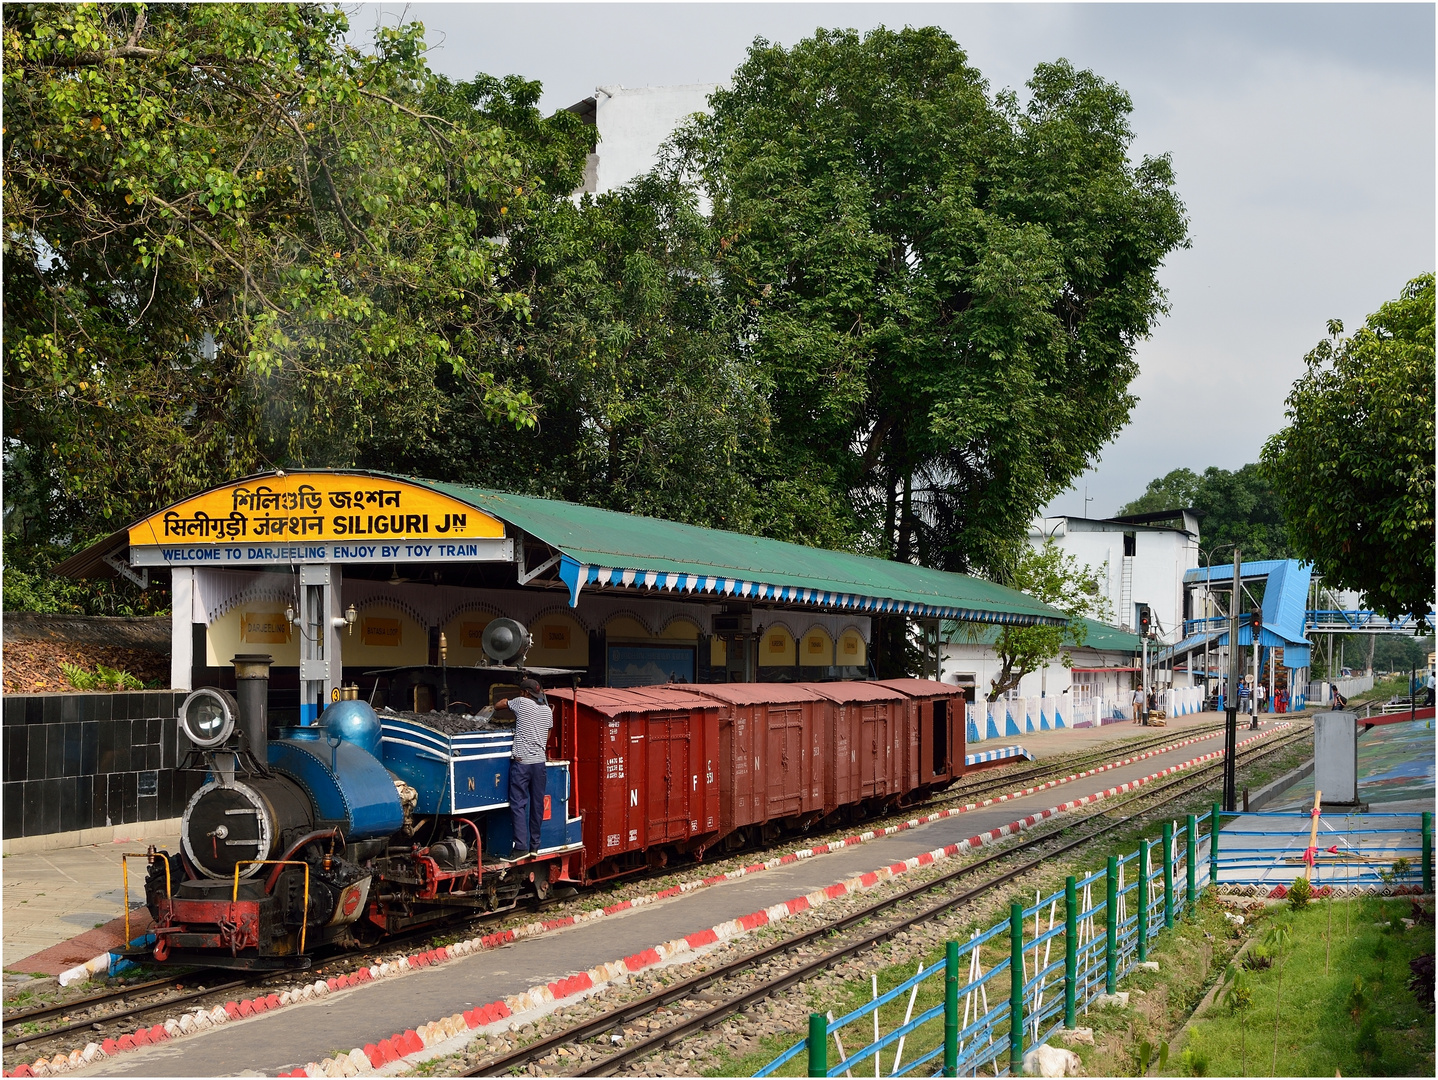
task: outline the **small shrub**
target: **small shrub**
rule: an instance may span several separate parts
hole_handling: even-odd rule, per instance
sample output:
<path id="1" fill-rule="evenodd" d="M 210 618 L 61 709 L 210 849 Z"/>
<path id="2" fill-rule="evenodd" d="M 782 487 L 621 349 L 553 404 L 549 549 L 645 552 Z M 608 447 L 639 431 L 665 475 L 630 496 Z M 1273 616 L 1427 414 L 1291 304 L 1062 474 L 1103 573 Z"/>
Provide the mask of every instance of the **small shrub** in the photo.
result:
<path id="1" fill-rule="evenodd" d="M 98 675 L 67 661 L 62 661 L 60 665 L 63 674 L 72 687 L 78 690 L 87 691 L 96 689 L 99 681 Z"/>
<path id="2" fill-rule="evenodd" d="M 1206 1053 L 1200 1048 L 1196 1046 L 1189 1046 L 1180 1054 L 1180 1064 L 1187 1076 L 1201 1077 L 1207 1075 L 1209 1063 Z"/>
<path id="3" fill-rule="evenodd" d="M 1295 911 L 1302 910 L 1312 900 L 1313 892 L 1310 882 L 1304 877 L 1297 877 L 1288 889 L 1287 901 L 1290 908 Z"/>
<path id="4" fill-rule="evenodd" d="M 1346 1007 L 1350 1015 L 1355 1021 L 1359 1020 L 1368 1007 L 1369 1003 L 1363 985 L 1362 976 L 1355 976 L 1352 987 L 1347 998 Z"/>
<path id="5" fill-rule="evenodd" d="M 1409 963 L 1411 976 L 1408 982 L 1408 987 L 1425 1009 L 1431 1013 L 1435 1012 L 1435 955 L 1430 953 L 1413 958 Z"/>
<path id="6" fill-rule="evenodd" d="M 1381 1047 L 1378 1036 L 1379 1026 L 1377 1020 L 1373 1015 L 1369 1015 L 1363 1021 L 1359 1028 L 1355 1044 L 1355 1048 L 1365 1059 L 1370 1060 L 1377 1058 L 1381 1053 Z"/>
<path id="7" fill-rule="evenodd" d="M 142 689 L 144 685 L 139 678 L 126 671 L 110 668 L 102 664 L 97 664 L 95 673 L 80 666 L 63 660 L 60 665 L 63 674 L 72 687 L 81 691 L 102 690 L 129 690 Z"/>
<path id="8" fill-rule="evenodd" d="M 1244 957 L 1243 966 L 1248 970 L 1253 971 L 1266 969 L 1272 966 L 1272 955 L 1268 948 L 1261 944 L 1255 944 Z"/>

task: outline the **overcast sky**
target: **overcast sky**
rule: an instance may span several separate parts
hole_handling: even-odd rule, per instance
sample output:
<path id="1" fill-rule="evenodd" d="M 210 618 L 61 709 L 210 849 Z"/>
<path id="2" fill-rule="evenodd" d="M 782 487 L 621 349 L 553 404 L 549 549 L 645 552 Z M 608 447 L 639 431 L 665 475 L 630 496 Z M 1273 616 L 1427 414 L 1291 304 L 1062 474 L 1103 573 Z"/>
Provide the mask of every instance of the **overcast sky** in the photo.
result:
<path id="1" fill-rule="evenodd" d="M 1283 425 L 1284 398 L 1329 318 L 1341 318 L 1350 331 L 1411 278 L 1435 267 L 1435 20 L 1433 4 L 1211 5 L 1071 4 L 509 4 L 419 3 L 363 6 L 352 21 L 356 32 L 403 12 L 426 25 L 432 68 L 454 78 L 515 73 L 544 83 L 543 108 L 560 109 L 592 94 L 597 85 L 643 86 L 726 81 L 756 35 L 789 46 L 817 28 L 938 25 L 954 36 L 993 89 L 1021 89 L 1037 63 L 1063 57 L 1121 85 L 1134 99 L 1135 156 L 1169 152 L 1191 221 L 1192 249 L 1171 254 L 1161 273 L 1172 309 L 1138 350 L 1141 372 L 1132 387 L 1140 401 L 1127 428 L 1107 447 L 1099 464 L 1050 505 L 1050 513 L 1082 513 L 1086 486 L 1092 516 L 1112 514 L 1152 479 L 1178 467 L 1232 469 L 1256 460 L 1264 440 Z"/>

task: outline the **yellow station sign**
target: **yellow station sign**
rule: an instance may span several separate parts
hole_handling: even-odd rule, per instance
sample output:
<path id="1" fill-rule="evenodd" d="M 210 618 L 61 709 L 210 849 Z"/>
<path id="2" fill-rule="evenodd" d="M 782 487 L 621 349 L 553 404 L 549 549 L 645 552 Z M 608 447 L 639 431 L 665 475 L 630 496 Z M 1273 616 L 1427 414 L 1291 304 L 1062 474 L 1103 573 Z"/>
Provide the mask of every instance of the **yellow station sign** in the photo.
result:
<path id="1" fill-rule="evenodd" d="M 503 522 L 463 502 L 412 483 L 370 475 L 322 472 L 294 472 L 250 479 L 204 492 L 144 519 L 128 531 L 135 565 L 317 561 L 433 561 L 449 558 L 490 560 L 511 558 Z"/>

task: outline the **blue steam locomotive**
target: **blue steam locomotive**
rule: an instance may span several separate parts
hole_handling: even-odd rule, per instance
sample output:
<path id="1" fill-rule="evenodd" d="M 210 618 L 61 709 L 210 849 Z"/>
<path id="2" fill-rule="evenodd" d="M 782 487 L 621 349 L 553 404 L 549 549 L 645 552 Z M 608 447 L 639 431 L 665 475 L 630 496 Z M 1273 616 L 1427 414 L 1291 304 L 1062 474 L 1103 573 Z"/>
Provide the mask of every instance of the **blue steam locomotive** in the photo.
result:
<path id="1" fill-rule="evenodd" d="M 180 719 L 193 748 L 185 765 L 206 770 L 205 781 L 185 807 L 180 852 L 153 851 L 145 887 L 156 943 L 148 952 L 157 961 L 257 969 L 308 966 L 313 949 L 327 943 L 350 947 L 373 944 L 384 936 L 468 913 L 502 910 L 574 885 L 582 874 L 581 818 L 571 806 L 570 763 L 549 762 L 541 850 L 535 858 L 492 860 L 487 853 L 511 850 L 507 787 L 512 731 L 488 707 L 476 713 L 378 714 L 367 702 L 351 699 L 332 703 L 313 726 L 270 728 L 266 710 L 269 657 L 236 656 L 236 693 L 208 687 L 189 695 Z M 475 669 L 496 693 L 519 683 L 520 669 L 499 666 Z"/>

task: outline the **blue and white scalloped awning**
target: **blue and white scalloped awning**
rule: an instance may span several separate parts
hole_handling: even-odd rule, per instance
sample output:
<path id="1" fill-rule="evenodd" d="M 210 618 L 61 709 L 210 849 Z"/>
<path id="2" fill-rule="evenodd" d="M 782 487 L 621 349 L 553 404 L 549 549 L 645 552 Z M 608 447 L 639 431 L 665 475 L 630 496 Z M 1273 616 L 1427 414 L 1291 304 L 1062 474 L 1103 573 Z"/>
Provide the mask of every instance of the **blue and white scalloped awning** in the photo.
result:
<path id="1" fill-rule="evenodd" d="M 652 590 L 805 606 L 870 614 L 893 614 L 1013 624 L 1030 623 L 1032 619 L 1019 614 L 921 603 L 847 592 L 837 592 L 778 585 L 733 577 L 590 565 L 563 554 L 558 574 L 569 590 L 571 606 L 576 606 L 580 591 L 587 586 L 609 589 Z"/>

